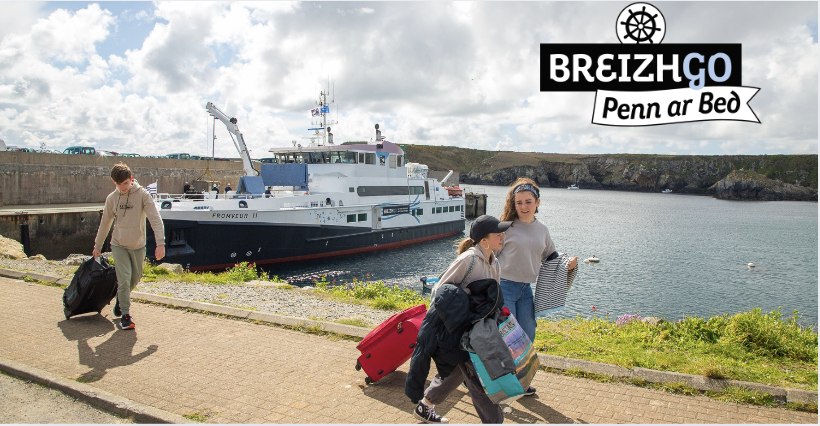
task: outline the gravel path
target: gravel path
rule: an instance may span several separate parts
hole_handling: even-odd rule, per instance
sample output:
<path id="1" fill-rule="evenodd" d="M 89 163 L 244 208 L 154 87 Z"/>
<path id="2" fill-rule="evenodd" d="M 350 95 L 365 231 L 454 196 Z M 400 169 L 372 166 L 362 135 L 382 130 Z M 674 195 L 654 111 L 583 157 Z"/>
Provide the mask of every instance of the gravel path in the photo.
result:
<path id="1" fill-rule="evenodd" d="M 161 281 L 157 282 L 141 282 L 135 291 L 156 294 L 180 299 L 211 303 L 303 318 L 331 321 L 348 320 L 358 320 L 373 328 L 397 312 L 372 309 L 362 305 L 343 303 L 327 299 L 314 294 L 312 289 L 295 287 L 291 289 L 276 288 L 277 284 L 255 281 L 242 284 L 207 284 Z M 78 264 L 74 257 L 70 257 L 65 260 L 17 260 L 0 258 L 0 268 L 34 272 L 56 277 L 72 278 Z"/>

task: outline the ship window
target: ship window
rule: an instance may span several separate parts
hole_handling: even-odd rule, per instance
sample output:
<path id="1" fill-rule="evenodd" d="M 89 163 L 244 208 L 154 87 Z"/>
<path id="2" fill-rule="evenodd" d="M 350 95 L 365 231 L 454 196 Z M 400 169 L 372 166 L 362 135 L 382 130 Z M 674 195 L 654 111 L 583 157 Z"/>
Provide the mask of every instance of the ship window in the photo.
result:
<path id="1" fill-rule="evenodd" d="M 423 209 L 415 209 L 416 215 L 416 216 L 420 216 L 423 215 Z"/>
<path id="2" fill-rule="evenodd" d="M 357 157 L 355 152 L 348 152 L 350 151 L 346 152 L 345 151 L 343 163 L 356 163 L 356 159 Z"/>
<path id="3" fill-rule="evenodd" d="M 389 155 L 389 167 L 392 168 L 396 168 L 397 166 L 397 157 L 394 155 Z"/>
<path id="4" fill-rule="evenodd" d="M 367 213 L 361 213 L 359 214 L 358 215 L 358 221 L 367 221 Z"/>
<path id="5" fill-rule="evenodd" d="M 365 154 L 363 153 L 358 153 L 358 162 L 363 164 L 364 162 L 365 164 Z"/>
<path id="6" fill-rule="evenodd" d="M 453 212 L 455 211 L 455 207 L 453 206 L 449 206 L 449 212 Z"/>
<path id="7" fill-rule="evenodd" d="M 414 187 L 410 187 L 410 194 L 415 195 L 420 195 L 424 194 L 424 187 L 420 186 L 412 186 Z"/>
<path id="8" fill-rule="evenodd" d="M 239 208 L 247 208 L 247 202 L 243 200 L 240 200 L 238 204 Z"/>
<path id="9" fill-rule="evenodd" d="M 402 195 L 409 195 L 411 187 L 405 186 L 358 186 L 358 195 L 363 196 L 379 196 Z"/>
<path id="10" fill-rule="evenodd" d="M 349 187 L 349 192 L 355 192 L 355 188 L 353 187 Z"/>
<path id="11" fill-rule="evenodd" d="M 347 217 L 347 222 L 349 223 L 356 222 L 356 214 L 348 214 Z"/>
<path id="12" fill-rule="evenodd" d="M 404 165 L 403 162 L 403 155 L 398 155 L 397 158 L 397 163 L 399 167 L 402 167 Z"/>
<path id="13" fill-rule="evenodd" d="M 374 153 L 366 153 L 365 156 L 365 163 L 368 164 L 376 164 L 376 154 Z"/>
<path id="14" fill-rule="evenodd" d="M 441 207 L 437 207 L 436 209 L 436 213 L 442 213 L 442 209 Z"/>
<path id="15" fill-rule="evenodd" d="M 309 159 L 309 163 L 312 164 L 318 164 L 328 162 L 327 159 L 327 153 L 325 152 L 308 152 L 307 155 Z"/>
<path id="16" fill-rule="evenodd" d="M 431 209 L 432 213 L 432 214 L 436 214 L 436 208 L 434 207 Z"/>
<path id="17" fill-rule="evenodd" d="M 456 211 L 461 211 L 461 206 L 459 205 L 460 206 L 456 206 Z"/>

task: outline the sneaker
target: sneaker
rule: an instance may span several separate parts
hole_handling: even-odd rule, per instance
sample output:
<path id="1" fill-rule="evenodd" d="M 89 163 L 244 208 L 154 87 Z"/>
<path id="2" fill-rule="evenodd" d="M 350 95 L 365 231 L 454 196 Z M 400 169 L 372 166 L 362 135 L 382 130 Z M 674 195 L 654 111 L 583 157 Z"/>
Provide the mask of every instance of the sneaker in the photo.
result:
<path id="1" fill-rule="evenodd" d="M 126 314 L 121 317 L 120 325 L 122 330 L 129 329 L 134 329 L 135 325 L 130 315 Z"/>
<path id="2" fill-rule="evenodd" d="M 119 317 L 121 316 L 121 312 L 118 299 L 117 299 L 113 312 L 115 317 Z"/>
<path id="3" fill-rule="evenodd" d="M 530 396 L 535 395 L 536 391 L 536 388 L 529 386 L 524 393 L 523 396 Z"/>
<path id="4" fill-rule="evenodd" d="M 414 415 L 421 420 L 426 423 L 449 423 L 449 420 L 447 418 L 440 416 L 436 414 L 433 407 L 428 406 L 421 402 L 420 401 L 414 410 Z"/>

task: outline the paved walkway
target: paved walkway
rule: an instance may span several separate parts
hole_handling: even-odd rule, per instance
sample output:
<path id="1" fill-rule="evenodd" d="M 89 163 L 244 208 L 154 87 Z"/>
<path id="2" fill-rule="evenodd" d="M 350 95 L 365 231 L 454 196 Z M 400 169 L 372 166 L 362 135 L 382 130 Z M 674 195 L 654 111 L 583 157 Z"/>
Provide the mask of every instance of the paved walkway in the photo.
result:
<path id="1" fill-rule="evenodd" d="M 402 392 L 408 364 L 371 386 L 364 384 L 364 373 L 354 369 L 358 353 L 355 342 L 316 336 L 269 326 L 138 303 L 131 305 L 137 328 L 134 332 L 115 329 L 110 306 L 103 310 L 103 315 L 89 314 L 66 320 L 62 314 L 61 289 L 0 277 L 0 358 L 16 362 L 178 415 L 195 415 L 212 423 L 415 423 L 411 404 Z M 600 383 L 589 380 L 566 377 L 539 371 L 533 384 L 539 389 L 537 397 L 522 399 L 511 405 L 505 421 L 517 423 L 818 423 L 818 415 L 779 408 L 759 407 L 714 401 L 704 397 L 688 397 L 625 385 Z M 464 387 L 459 389 L 436 411 L 450 418 L 451 423 L 479 423 Z"/>

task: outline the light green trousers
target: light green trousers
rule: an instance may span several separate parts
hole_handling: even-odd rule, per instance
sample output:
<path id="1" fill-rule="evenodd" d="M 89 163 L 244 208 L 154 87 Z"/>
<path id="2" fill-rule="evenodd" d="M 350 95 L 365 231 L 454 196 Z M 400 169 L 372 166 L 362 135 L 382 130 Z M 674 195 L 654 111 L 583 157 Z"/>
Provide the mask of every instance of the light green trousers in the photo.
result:
<path id="1" fill-rule="evenodd" d="M 131 292 L 137 285 L 142 277 L 143 267 L 146 251 L 145 247 L 138 249 L 131 250 L 117 246 L 111 246 L 114 261 L 118 284 L 117 300 L 119 301 L 120 309 L 123 315 L 130 314 L 130 296 Z"/>

